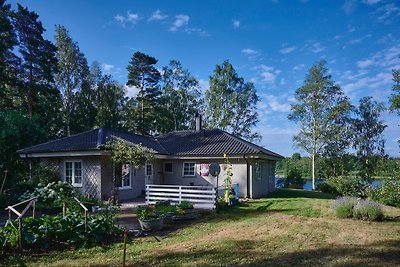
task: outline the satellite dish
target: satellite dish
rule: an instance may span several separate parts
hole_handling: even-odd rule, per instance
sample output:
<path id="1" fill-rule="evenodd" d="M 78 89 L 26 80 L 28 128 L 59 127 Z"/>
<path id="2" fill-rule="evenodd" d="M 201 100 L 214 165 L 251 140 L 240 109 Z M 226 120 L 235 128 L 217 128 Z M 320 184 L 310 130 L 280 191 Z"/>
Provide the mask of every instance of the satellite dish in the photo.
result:
<path id="1" fill-rule="evenodd" d="M 209 165 L 209 173 L 212 174 L 210 175 L 215 177 L 218 176 L 220 173 L 221 169 L 219 164 L 215 162 L 214 162 Z"/>

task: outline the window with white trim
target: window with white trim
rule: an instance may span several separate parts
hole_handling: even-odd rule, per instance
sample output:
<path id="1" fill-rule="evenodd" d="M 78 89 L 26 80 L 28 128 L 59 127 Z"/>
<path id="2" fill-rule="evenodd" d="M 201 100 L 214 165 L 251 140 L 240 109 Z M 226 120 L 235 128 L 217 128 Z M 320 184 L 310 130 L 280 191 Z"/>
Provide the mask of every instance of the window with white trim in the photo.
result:
<path id="1" fill-rule="evenodd" d="M 71 184 L 75 187 L 82 187 L 82 161 L 66 161 L 65 164 L 65 181 Z"/>
<path id="2" fill-rule="evenodd" d="M 194 162 L 184 162 L 183 165 L 183 176 L 195 176 L 196 174 L 196 163 Z"/>
<path id="3" fill-rule="evenodd" d="M 153 165 L 151 164 L 146 164 L 145 167 L 145 175 L 148 176 L 152 176 L 153 174 Z"/>

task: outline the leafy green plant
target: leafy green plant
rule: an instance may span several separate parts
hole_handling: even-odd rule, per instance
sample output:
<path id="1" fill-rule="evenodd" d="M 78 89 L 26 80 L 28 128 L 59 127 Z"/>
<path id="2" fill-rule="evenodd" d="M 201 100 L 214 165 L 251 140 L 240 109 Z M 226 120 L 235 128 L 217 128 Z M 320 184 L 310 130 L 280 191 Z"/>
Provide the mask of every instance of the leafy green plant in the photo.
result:
<path id="1" fill-rule="evenodd" d="M 354 206 L 356 206 L 358 202 L 356 198 L 354 197 L 341 197 L 337 199 L 336 199 L 333 204 L 333 208 L 335 209 L 335 213 L 338 218 L 349 218 L 353 217 L 353 210 Z"/>
<path id="2" fill-rule="evenodd" d="M 232 183 L 232 175 L 233 177 L 232 165 L 229 160 L 229 156 L 228 158 L 227 154 L 224 154 L 224 168 L 223 166 L 225 173 L 224 182 L 226 186 L 226 187 L 230 187 Z"/>
<path id="3" fill-rule="evenodd" d="M 380 220 L 383 218 L 383 211 L 381 206 L 377 203 L 373 201 L 363 200 L 359 200 L 357 204 L 357 205 L 354 206 L 353 210 L 353 214 L 354 218 L 371 221 Z"/>
<path id="4" fill-rule="evenodd" d="M 195 206 L 192 205 L 194 204 L 190 202 L 185 200 L 183 200 L 176 206 L 182 209 L 191 209 Z"/>
<path id="5" fill-rule="evenodd" d="M 155 207 L 155 211 L 158 212 L 162 212 L 166 213 L 171 212 L 175 212 L 177 208 L 176 206 L 170 205 L 158 205 Z"/>
<path id="6" fill-rule="evenodd" d="M 366 195 L 366 190 L 368 189 L 369 185 L 368 181 L 357 177 L 339 176 L 340 177 L 330 178 L 326 179 L 318 188 L 323 192 L 336 194 L 344 196 L 365 197 Z"/>
<path id="7" fill-rule="evenodd" d="M 300 170 L 294 167 L 287 169 L 286 177 L 283 181 L 284 185 L 284 187 L 289 188 L 289 187 L 292 188 L 302 189 L 304 185 L 305 181 L 302 176 L 302 174 Z"/>
<path id="8" fill-rule="evenodd" d="M 136 213 L 138 220 L 145 221 L 150 220 L 154 220 L 158 219 L 163 216 L 162 215 L 158 215 L 154 212 L 156 211 L 154 206 L 144 205 L 140 205 L 142 206 L 138 206 L 136 210 Z"/>
<path id="9" fill-rule="evenodd" d="M 370 187 L 368 191 L 367 189 L 367 194 L 368 198 L 386 205 L 388 205 L 396 207 L 400 207 L 400 181 L 398 180 L 390 180 L 386 181 L 383 181 L 382 186 L 379 188 L 374 188 Z"/>

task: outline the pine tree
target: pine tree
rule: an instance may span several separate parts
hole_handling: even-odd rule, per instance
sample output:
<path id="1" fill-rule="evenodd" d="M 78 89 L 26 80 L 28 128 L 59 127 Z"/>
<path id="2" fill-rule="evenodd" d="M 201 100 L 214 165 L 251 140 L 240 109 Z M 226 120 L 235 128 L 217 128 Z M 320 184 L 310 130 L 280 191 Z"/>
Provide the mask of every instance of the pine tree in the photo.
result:
<path id="1" fill-rule="evenodd" d="M 75 122 L 71 120 L 73 110 L 76 108 L 74 102 L 76 102 L 75 95 L 80 90 L 84 83 L 88 79 L 89 69 L 87 62 L 83 54 L 80 50 L 77 43 L 73 41 L 65 27 L 57 25 L 55 38 L 56 42 L 58 65 L 58 72 L 56 75 L 56 79 L 57 85 L 62 95 L 63 108 L 62 112 L 63 122 L 65 126 L 65 131 L 68 136 L 71 134 L 71 127 L 74 128 L 73 123 Z M 87 89 L 88 84 L 86 83 L 84 89 Z"/>
<path id="2" fill-rule="evenodd" d="M 316 160 L 318 156 L 330 141 L 337 138 L 329 134 L 335 125 L 335 120 L 341 116 L 344 109 L 346 105 L 342 104 L 347 101 L 340 87 L 334 83 L 325 66 L 326 61 L 319 61 L 311 67 L 307 75 L 303 86 L 297 89 L 295 93 L 296 104 L 292 104 L 291 108 L 291 112 L 287 118 L 299 124 L 300 128 L 300 133 L 294 137 L 294 141 L 300 147 L 306 150 L 312 156 L 312 189 L 315 190 L 316 170 Z"/>
<path id="3" fill-rule="evenodd" d="M 209 127 L 222 129 L 243 138 L 250 140 L 259 138 L 259 134 L 252 133 L 252 129 L 258 122 L 258 115 L 256 111 L 256 105 L 259 100 L 255 89 L 253 83 L 246 83 L 243 78 L 239 77 L 232 65 L 228 61 L 224 61 L 222 65 L 217 65 L 213 75 L 210 79 L 210 89 L 206 91 L 205 95 L 206 107 L 206 119 Z"/>
<path id="4" fill-rule="evenodd" d="M 18 4 L 18 10 L 15 16 L 15 27 L 18 33 L 19 45 L 19 51 L 21 55 L 22 64 L 21 77 L 22 84 L 26 97 L 26 109 L 30 118 L 34 113 L 44 115 L 50 112 L 58 113 L 52 102 L 57 102 L 59 97 L 58 92 L 54 86 L 54 76 L 57 66 L 57 60 L 55 56 L 56 50 L 55 46 L 49 41 L 43 38 L 44 29 L 41 22 L 38 20 L 38 16 L 35 12 L 31 12 L 27 9 Z"/>
<path id="5" fill-rule="evenodd" d="M 134 86 L 140 90 L 137 96 L 137 101 L 138 105 L 136 109 L 138 110 L 137 127 L 138 132 L 145 135 L 151 134 L 154 129 L 155 130 L 158 111 L 157 106 L 160 95 L 159 83 L 161 76 L 159 72 L 155 67 L 158 61 L 158 60 L 153 57 L 138 51 L 134 53 L 127 68 L 128 72 L 128 79 L 127 86 Z"/>

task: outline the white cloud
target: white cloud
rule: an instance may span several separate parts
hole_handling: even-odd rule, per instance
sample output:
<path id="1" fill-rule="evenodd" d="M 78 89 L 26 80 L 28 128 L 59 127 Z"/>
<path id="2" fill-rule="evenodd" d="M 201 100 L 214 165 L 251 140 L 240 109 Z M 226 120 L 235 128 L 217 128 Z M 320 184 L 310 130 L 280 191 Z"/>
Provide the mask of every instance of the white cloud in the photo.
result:
<path id="1" fill-rule="evenodd" d="M 366 60 L 361 60 L 357 62 L 357 66 L 360 68 L 366 68 L 372 65 L 373 65 L 374 62 L 372 60 L 368 59 Z"/>
<path id="2" fill-rule="evenodd" d="M 268 114 L 270 112 L 268 111 L 283 112 L 288 112 L 291 110 L 291 106 L 289 102 L 288 97 L 287 95 L 277 96 L 270 94 L 260 94 L 261 101 L 260 102 L 259 108 L 262 109 L 266 109 Z"/>
<path id="3" fill-rule="evenodd" d="M 246 55 L 255 55 L 259 54 L 259 52 L 253 49 L 247 48 L 244 49 L 243 48 L 241 52 Z"/>
<path id="4" fill-rule="evenodd" d="M 385 86 L 389 86 L 392 82 L 392 74 L 389 72 L 381 72 L 373 76 L 369 76 L 356 79 L 354 82 L 349 83 L 342 86 L 345 93 L 349 96 L 354 99 L 357 95 L 357 90 L 361 89 L 361 90 L 365 91 L 365 89 L 379 89 L 381 92 Z"/>
<path id="5" fill-rule="evenodd" d="M 175 16 L 175 20 L 173 24 L 170 28 L 170 31 L 177 31 L 183 27 L 187 26 L 189 22 L 190 17 L 188 15 L 180 14 Z"/>
<path id="6" fill-rule="evenodd" d="M 126 16 L 123 16 L 118 14 L 114 17 L 115 21 L 121 25 L 121 26 L 125 27 L 127 23 L 135 24 L 140 20 L 139 15 L 135 13 L 130 13 L 132 12 L 128 11 Z"/>
<path id="7" fill-rule="evenodd" d="M 381 2 L 381 0 L 365 0 L 362 2 L 369 5 L 373 5 L 377 3 Z"/>
<path id="8" fill-rule="evenodd" d="M 199 79 L 198 78 L 199 85 L 199 87 L 200 91 L 204 94 L 208 89 L 209 91 L 209 80 Z"/>
<path id="9" fill-rule="evenodd" d="M 109 73 L 115 68 L 115 66 L 110 64 L 105 63 L 101 65 L 104 72 Z"/>
<path id="10" fill-rule="evenodd" d="M 148 20 L 149 21 L 160 21 L 165 19 L 168 18 L 168 15 L 162 13 L 161 10 L 157 9 L 157 10 L 153 12 L 153 13 Z"/>
<path id="11" fill-rule="evenodd" d="M 139 90 L 140 89 L 135 86 L 130 86 L 124 85 L 124 90 L 126 91 L 126 95 L 129 97 L 136 97 L 139 91 Z"/>
<path id="12" fill-rule="evenodd" d="M 272 67 L 266 65 L 262 65 L 258 67 L 261 70 L 260 75 L 262 79 L 262 82 L 269 83 L 267 84 L 271 84 L 275 83 L 276 78 L 278 74 L 282 71 L 278 70 L 277 70 Z"/>
<path id="13" fill-rule="evenodd" d="M 288 54 L 296 50 L 296 47 L 294 46 L 289 46 L 291 47 L 286 47 L 282 48 L 279 52 L 283 54 Z"/>
<path id="14" fill-rule="evenodd" d="M 312 43 L 311 51 L 314 53 L 319 53 L 325 50 L 326 48 L 321 45 L 322 44 L 318 42 L 313 44 Z"/>
<path id="15" fill-rule="evenodd" d="M 293 68 L 294 72 L 295 71 L 305 68 L 305 64 L 299 64 L 295 66 Z"/>
<path id="16" fill-rule="evenodd" d="M 232 24 L 234 28 L 239 28 L 241 26 L 241 22 L 238 20 L 232 20 Z"/>
<path id="17" fill-rule="evenodd" d="M 351 15 L 355 9 L 356 7 L 356 1 L 354 0 L 346 0 L 343 5 L 342 8 L 347 15 Z"/>
<path id="18" fill-rule="evenodd" d="M 388 4 L 387 4 L 378 8 L 377 9 L 374 14 L 377 20 L 383 23 L 391 23 L 392 19 L 397 16 L 400 16 L 400 9 L 396 4 L 392 3 Z"/>

